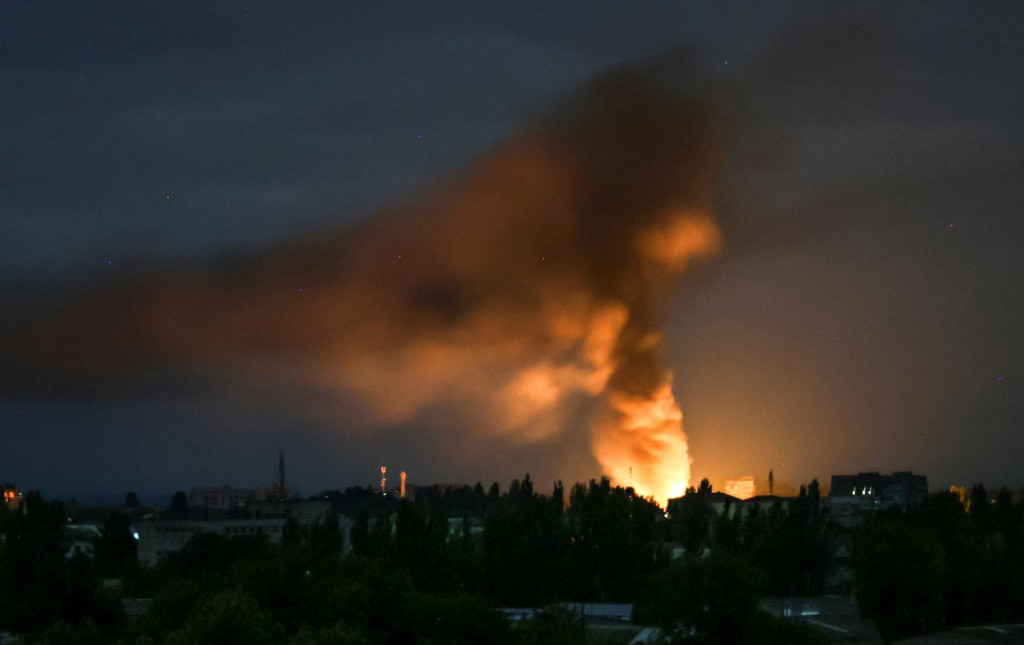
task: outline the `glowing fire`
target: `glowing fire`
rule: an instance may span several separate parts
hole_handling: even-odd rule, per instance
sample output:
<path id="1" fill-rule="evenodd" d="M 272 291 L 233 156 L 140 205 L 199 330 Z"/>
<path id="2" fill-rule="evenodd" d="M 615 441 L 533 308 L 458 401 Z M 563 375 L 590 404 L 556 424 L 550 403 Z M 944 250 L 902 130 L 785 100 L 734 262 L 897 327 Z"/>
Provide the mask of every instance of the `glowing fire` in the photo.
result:
<path id="1" fill-rule="evenodd" d="M 594 434 L 593 441 L 594 454 L 604 470 L 618 483 L 626 483 L 632 478 L 634 487 L 643 494 L 651 495 L 661 503 L 684 493 L 689 481 L 691 460 L 682 426 L 682 415 L 671 389 L 671 374 L 665 374 L 665 383 L 649 396 L 630 396 L 614 393 L 609 396 L 608 407 Z"/>

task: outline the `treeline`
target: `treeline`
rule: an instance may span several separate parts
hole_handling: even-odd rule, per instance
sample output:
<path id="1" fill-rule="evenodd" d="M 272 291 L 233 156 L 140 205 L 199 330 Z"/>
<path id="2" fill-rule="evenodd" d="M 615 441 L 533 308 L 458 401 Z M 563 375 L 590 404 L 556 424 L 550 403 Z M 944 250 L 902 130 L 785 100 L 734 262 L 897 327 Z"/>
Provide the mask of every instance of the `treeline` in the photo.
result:
<path id="1" fill-rule="evenodd" d="M 981 486 L 968 501 L 946 494 L 932 496 L 918 508 L 881 512 L 851 534 L 832 524 L 814 481 L 796 497 L 738 504 L 712 491 L 706 480 L 671 505 L 667 517 L 655 503 L 604 479 L 538 493 L 528 475 L 501 494 L 495 486 L 423 488 L 414 500 L 393 500 L 365 488 L 321 494 L 354 518 L 348 546 L 335 516 L 311 525 L 288 524 L 278 545 L 256 536 L 195 535 L 185 548 L 148 569 L 139 565 L 131 532 L 134 509 L 111 513 L 95 546 L 95 558 L 65 557 L 68 545 L 63 506 L 30 493 L 19 511 L 0 510 L 0 630 L 39 635 L 44 643 L 379 643 L 583 643 L 584 629 L 577 617 L 555 609 L 514 628 L 495 607 L 544 607 L 566 602 L 633 602 L 635 623 L 661 626 L 679 643 L 814 643 L 814 634 L 758 611 L 759 599 L 766 595 L 811 595 L 824 592 L 835 562 L 829 557 L 838 543 L 851 540 L 859 603 L 888 639 L 954 625 L 1022 618 L 1024 603 L 1024 509 L 1003 492 L 992 504 Z M 153 598 L 146 615 L 129 625 L 120 598 Z M 121 579 L 120 591 L 101 585 L 104 578 Z M 172 514 L 184 512 L 179 501 Z"/>
<path id="2" fill-rule="evenodd" d="M 979 483 L 965 499 L 951 492 L 932 495 L 917 507 L 887 509 L 869 519 L 857 532 L 853 559 L 858 601 L 864 614 L 873 618 L 886 640 L 957 626 L 1017 622 L 1024 618 L 1024 502 L 1013 503 L 1010 492 L 1003 489 L 994 497 Z"/>
<path id="3" fill-rule="evenodd" d="M 727 496 L 722 496 L 721 510 L 716 513 L 713 507 L 714 494 L 708 480 L 704 479 L 698 488 L 688 490 L 686 495 L 670 504 L 666 526 L 672 540 L 679 542 L 688 554 L 718 553 L 733 556 L 748 565 L 757 579 L 757 585 L 763 594 L 777 596 L 814 595 L 824 593 L 830 568 L 830 556 L 835 544 L 836 530 L 821 503 L 819 483 L 815 480 L 807 486 L 801 486 L 797 498 L 772 498 L 756 503 L 735 503 Z"/>
<path id="4" fill-rule="evenodd" d="M 500 495 L 496 486 L 423 489 L 417 500 L 387 500 L 362 488 L 318 497 L 362 506 L 351 531 L 351 557 L 342 557 L 344 540 L 335 517 L 307 526 L 288 524 L 279 545 L 258 536 L 195 535 L 183 550 L 166 556 L 155 568 L 139 567 L 129 514 L 115 513 L 108 517 L 93 560 L 80 555 L 65 561 L 64 508 L 31 493 L 22 510 L 1 515 L 6 544 L 0 556 L 0 629 L 41 635 L 44 643 L 399 643 L 584 643 L 584 630 L 577 616 L 552 609 L 513 629 L 497 606 L 545 607 L 566 601 L 637 602 L 637 613 L 678 629 L 679 620 L 664 621 L 664 601 L 643 592 L 678 571 L 670 565 L 672 543 L 684 533 L 695 541 L 686 562 L 699 567 L 701 540 L 718 548 L 729 531 L 707 524 L 705 537 L 690 528 L 686 513 L 667 521 L 658 505 L 604 479 L 574 486 L 567 492 L 559 482 L 548 494 L 538 493 L 528 475 Z M 698 578 L 705 597 L 690 614 L 703 615 L 718 608 L 759 627 L 735 643 L 804 642 L 793 638 L 774 641 L 774 621 L 756 609 L 766 579 L 735 556 L 732 571 L 743 578 L 743 594 L 719 598 L 708 577 Z M 153 598 L 145 617 L 129 626 L 119 599 Z M 680 632 L 691 642 L 715 642 L 715 621 L 700 621 Z M 703 509 L 703 493 L 691 489 L 686 504 Z M 120 594 L 101 586 L 102 578 L 121 578 Z M 773 514 L 752 521 L 771 528 Z M 168 514 L 182 515 L 180 500 Z M 727 544 L 743 545 L 742 537 Z"/>

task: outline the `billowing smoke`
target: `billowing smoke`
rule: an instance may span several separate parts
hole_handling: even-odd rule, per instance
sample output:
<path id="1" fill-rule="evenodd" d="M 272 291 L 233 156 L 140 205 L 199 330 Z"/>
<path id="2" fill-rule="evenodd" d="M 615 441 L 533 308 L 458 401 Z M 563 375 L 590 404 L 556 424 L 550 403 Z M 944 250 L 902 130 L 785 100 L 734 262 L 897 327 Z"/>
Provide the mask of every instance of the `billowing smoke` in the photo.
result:
<path id="1" fill-rule="evenodd" d="M 472 431 L 530 442 L 575 431 L 580 409 L 589 417 L 590 446 L 606 474 L 660 500 L 680 494 L 688 482 L 690 459 L 656 320 L 656 299 L 670 278 L 719 247 L 720 233 L 711 213 L 710 190 L 715 159 L 709 110 L 687 87 L 670 87 L 646 73 L 618 70 L 599 79 L 547 121 L 514 138 L 420 204 L 378 216 L 354 230 L 327 232 L 255 252 L 139 272 L 115 285 L 93 285 L 48 307 L 34 306 L 8 329 L 4 390 L 15 395 L 112 396 L 134 388 L 160 388 L 202 381 L 283 381 L 357 400 L 376 424 L 403 423 L 442 409 L 455 424 Z"/>

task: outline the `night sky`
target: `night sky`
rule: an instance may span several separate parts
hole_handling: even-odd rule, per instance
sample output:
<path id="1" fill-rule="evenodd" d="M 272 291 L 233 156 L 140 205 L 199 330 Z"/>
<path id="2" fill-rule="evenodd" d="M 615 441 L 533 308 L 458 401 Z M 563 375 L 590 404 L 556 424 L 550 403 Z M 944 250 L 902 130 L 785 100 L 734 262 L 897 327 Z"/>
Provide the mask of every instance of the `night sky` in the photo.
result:
<path id="1" fill-rule="evenodd" d="M 831 4 L 749 2 L 688 3 L 141 3 L 3 2 L 0 14 L 0 479 L 53 496 L 167 492 L 198 485 L 270 485 L 279 446 L 288 458 L 289 484 L 304 494 L 376 481 L 381 464 L 417 483 L 506 482 L 529 472 L 542 491 L 555 479 L 586 480 L 603 472 L 591 446 L 595 414 L 582 328 L 629 308 L 606 392 L 653 391 L 670 370 L 692 457 L 692 480 L 756 476 L 794 484 L 862 470 L 922 472 L 934 488 L 980 481 L 1024 487 L 1024 82 L 1024 5 L 1013 3 Z M 708 238 L 682 264 L 655 274 L 631 238 L 655 225 L 669 202 Z M 528 366 L 546 366 L 572 393 L 533 416 L 505 408 L 504 389 Z"/>

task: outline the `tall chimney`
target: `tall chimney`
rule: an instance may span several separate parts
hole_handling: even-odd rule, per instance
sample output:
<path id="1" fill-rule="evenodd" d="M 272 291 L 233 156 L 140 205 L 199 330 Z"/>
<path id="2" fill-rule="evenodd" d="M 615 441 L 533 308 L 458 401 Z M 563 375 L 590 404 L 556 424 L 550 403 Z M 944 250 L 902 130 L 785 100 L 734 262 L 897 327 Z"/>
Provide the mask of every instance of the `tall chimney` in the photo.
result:
<path id="1" fill-rule="evenodd" d="M 279 446 L 278 475 L 278 481 L 277 483 L 281 499 L 283 499 L 285 494 L 286 481 L 285 476 L 285 459 L 283 455 L 283 451 Z"/>

